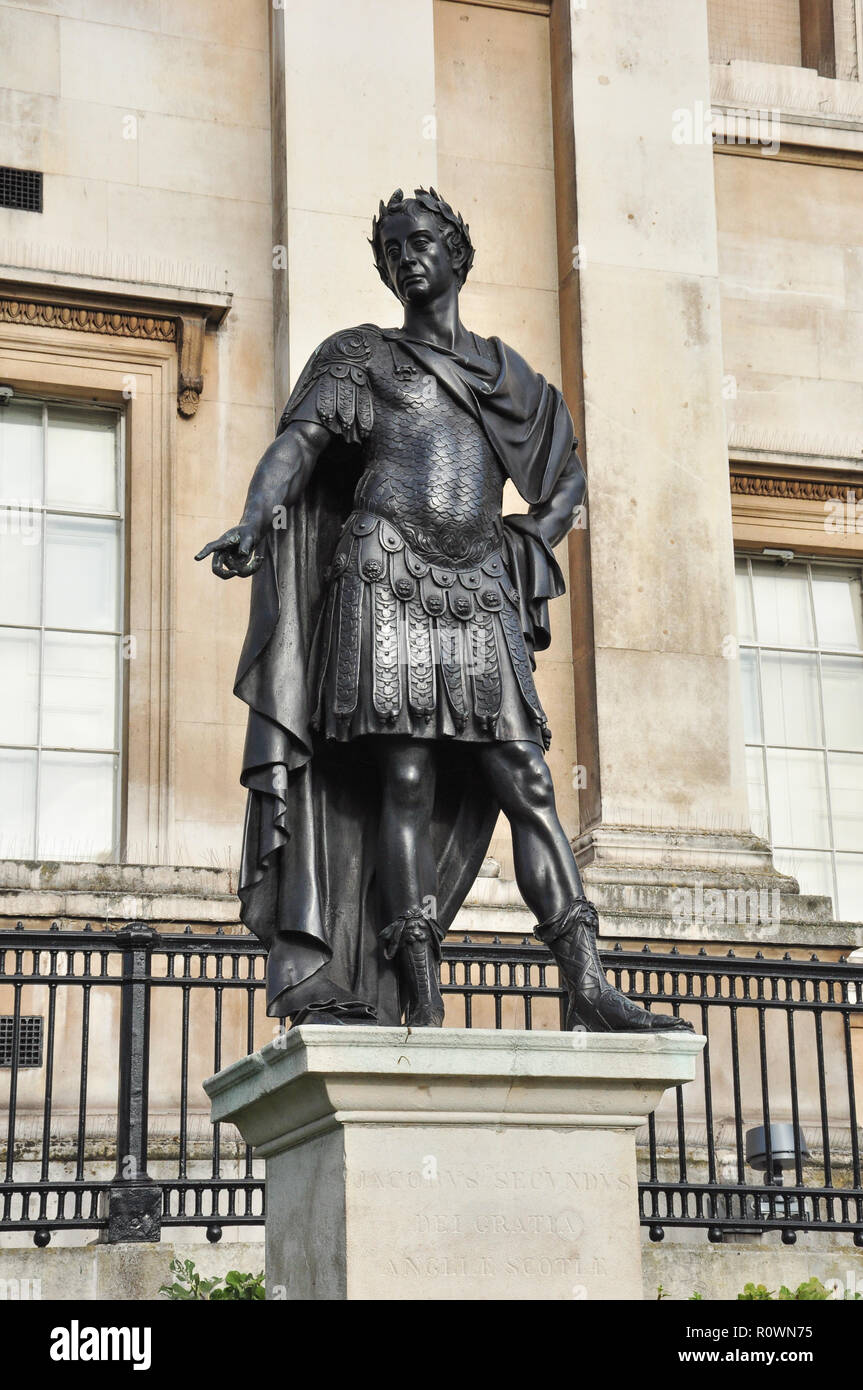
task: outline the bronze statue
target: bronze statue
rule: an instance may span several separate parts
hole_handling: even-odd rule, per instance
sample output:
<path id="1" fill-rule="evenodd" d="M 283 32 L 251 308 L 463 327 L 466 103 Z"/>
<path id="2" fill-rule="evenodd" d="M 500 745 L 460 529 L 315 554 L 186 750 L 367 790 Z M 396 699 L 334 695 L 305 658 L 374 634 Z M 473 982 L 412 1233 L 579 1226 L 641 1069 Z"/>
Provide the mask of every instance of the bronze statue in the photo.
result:
<path id="1" fill-rule="evenodd" d="M 372 224 L 371 243 L 378 272 L 405 309 L 402 329 L 366 324 L 334 334 L 317 349 L 303 371 L 251 482 L 242 521 L 201 551 L 221 579 L 254 575 L 249 626 L 234 691 L 250 708 L 242 781 L 249 790 L 239 891 L 242 921 L 268 945 L 268 1012 L 297 1022 L 441 1025 L 440 944 L 478 871 L 501 807 L 511 823 L 517 884 L 565 981 L 570 999 L 567 1026 L 595 1031 L 648 1031 L 689 1025 L 641 1009 L 608 984 L 595 947 L 596 918 L 556 812 L 552 780 L 544 757 L 551 735 L 533 680 L 533 653 L 549 645 L 548 600 L 565 592 L 552 549 L 570 529 L 587 487 L 562 395 L 506 344 L 467 331 L 459 318 L 459 294 L 474 257 L 468 226 L 432 188 L 407 198 L 397 189 Z M 526 515 L 502 516 L 502 493 L 508 477 L 531 507 Z"/>

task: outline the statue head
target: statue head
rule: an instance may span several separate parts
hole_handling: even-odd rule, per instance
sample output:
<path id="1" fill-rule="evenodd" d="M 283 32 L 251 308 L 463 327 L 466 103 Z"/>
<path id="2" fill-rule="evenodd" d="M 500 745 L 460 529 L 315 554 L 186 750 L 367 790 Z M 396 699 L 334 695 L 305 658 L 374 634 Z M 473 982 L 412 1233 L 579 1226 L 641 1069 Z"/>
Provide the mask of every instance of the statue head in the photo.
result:
<path id="1" fill-rule="evenodd" d="M 372 236 L 370 240 L 377 269 L 385 285 L 401 300 L 414 297 L 397 284 L 397 259 L 394 255 L 392 245 L 388 249 L 385 233 L 386 224 L 392 220 L 393 231 L 405 229 L 405 223 L 413 223 L 431 233 L 445 249 L 452 271 L 459 289 L 464 284 L 474 259 L 475 254 L 467 224 L 433 188 L 427 190 L 420 188 L 415 190 L 413 197 L 406 198 L 400 188 L 395 191 L 386 204 L 380 203 L 378 215 L 372 222 Z"/>

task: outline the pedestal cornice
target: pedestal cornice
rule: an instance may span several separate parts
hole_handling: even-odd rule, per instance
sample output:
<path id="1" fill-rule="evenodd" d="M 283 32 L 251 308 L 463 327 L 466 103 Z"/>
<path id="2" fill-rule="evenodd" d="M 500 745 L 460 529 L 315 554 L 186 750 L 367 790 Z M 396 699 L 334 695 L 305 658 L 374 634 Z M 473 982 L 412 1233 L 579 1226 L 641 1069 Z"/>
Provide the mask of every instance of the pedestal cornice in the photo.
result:
<path id="1" fill-rule="evenodd" d="M 673 1033 L 650 1036 L 467 1029 L 415 1030 L 404 1028 L 300 1026 L 204 1082 L 212 1104 L 212 1121 L 232 1121 L 263 1158 L 344 1125 L 408 1125 L 521 1126 L 634 1130 L 644 1123 L 668 1087 L 691 1080 L 705 1039 Z"/>

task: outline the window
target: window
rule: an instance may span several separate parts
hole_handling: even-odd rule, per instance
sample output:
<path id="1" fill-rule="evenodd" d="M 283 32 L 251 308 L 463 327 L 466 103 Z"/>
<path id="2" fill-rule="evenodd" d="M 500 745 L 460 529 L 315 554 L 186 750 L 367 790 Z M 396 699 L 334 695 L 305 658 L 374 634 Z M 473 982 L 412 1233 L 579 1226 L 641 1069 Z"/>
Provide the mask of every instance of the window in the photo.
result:
<path id="1" fill-rule="evenodd" d="M 863 587 L 860 567 L 796 561 L 784 567 L 768 560 L 740 558 L 737 563 L 738 613 L 747 764 L 753 828 L 772 843 L 776 866 L 798 878 L 802 891 L 831 896 L 838 919 L 863 920 Z"/>
<path id="2" fill-rule="evenodd" d="M 708 25 L 711 62 L 726 63 L 736 60 L 798 66 L 802 65 L 800 0 L 730 0 L 708 0 Z"/>
<path id="3" fill-rule="evenodd" d="M 123 607 L 123 499 L 120 414 L 114 410 L 15 399 L 0 411 L 0 780 L 0 853 L 1 857 L 105 861 L 118 857 Z"/>

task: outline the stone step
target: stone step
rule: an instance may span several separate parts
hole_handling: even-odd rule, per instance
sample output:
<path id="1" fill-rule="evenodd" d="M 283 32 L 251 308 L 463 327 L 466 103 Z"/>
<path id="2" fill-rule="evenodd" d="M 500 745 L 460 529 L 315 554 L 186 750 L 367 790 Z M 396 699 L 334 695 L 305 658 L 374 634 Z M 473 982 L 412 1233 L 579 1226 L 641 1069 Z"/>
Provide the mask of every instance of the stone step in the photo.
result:
<path id="1" fill-rule="evenodd" d="M 863 924 L 831 922 L 828 899 L 779 890 L 776 880 L 758 890 L 742 877 L 718 889 L 718 881 L 660 869 L 632 884 L 608 866 L 589 865 L 584 872 L 586 892 L 598 907 L 602 940 L 693 941 L 735 944 L 746 942 L 842 949 L 863 947 Z M 201 934 L 220 928 L 241 933 L 234 871 L 196 867 L 26 864 L 0 862 L 0 925 L 45 928 L 55 922 L 71 930 L 88 924 L 116 927 L 128 921 L 144 922 L 175 932 L 188 925 Z M 498 864 L 487 859 L 452 927 L 477 938 L 492 936 L 531 937 L 536 920 L 524 904 L 514 881 L 500 876 Z"/>

